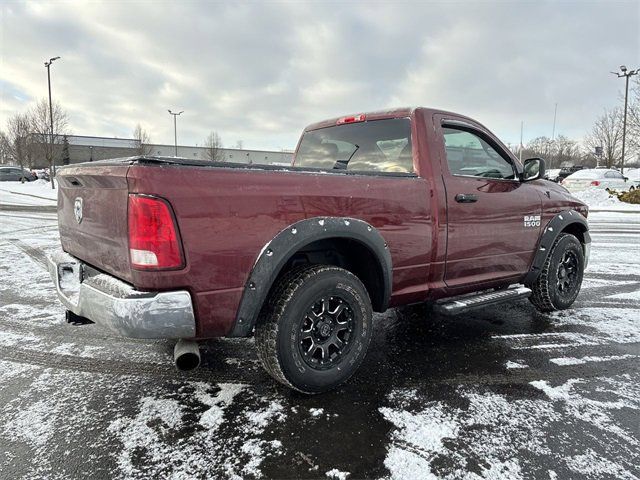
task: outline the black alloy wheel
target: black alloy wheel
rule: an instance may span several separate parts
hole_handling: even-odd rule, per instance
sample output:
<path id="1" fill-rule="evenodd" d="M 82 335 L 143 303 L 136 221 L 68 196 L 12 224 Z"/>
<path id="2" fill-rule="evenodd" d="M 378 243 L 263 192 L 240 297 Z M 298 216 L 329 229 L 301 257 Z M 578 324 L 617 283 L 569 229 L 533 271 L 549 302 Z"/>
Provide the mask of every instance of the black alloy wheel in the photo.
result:
<path id="1" fill-rule="evenodd" d="M 336 296 L 322 297 L 314 302 L 307 311 L 302 320 L 299 336 L 299 349 L 304 361 L 311 367 L 317 369 L 331 368 L 340 363 L 348 352 L 351 344 L 352 335 L 354 328 L 354 313 L 352 308 L 345 299 Z"/>
<path id="2" fill-rule="evenodd" d="M 565 251 L 559 262 L 556 275 L 557 279 L 557 286 L 558 292 L 562 295 L 570 295 L 575 287 L 578 275 L 578 261 L 574 252 L 570 251 Z"/>

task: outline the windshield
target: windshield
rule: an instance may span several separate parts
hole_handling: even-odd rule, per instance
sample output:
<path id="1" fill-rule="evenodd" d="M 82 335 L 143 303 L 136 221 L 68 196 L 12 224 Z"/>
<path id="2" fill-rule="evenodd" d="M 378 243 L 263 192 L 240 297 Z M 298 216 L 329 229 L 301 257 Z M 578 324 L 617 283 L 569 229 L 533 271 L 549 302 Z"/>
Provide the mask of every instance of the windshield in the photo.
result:
<path id="1" fill-rule="evenodd" d="M 306 132 L 303 136 L 295 158 L 295 166 L 342 170 L 410 173 L 414 171 L 413 166 L 410 119 L 406 118 L 396 118 L 339 125 Z"/>

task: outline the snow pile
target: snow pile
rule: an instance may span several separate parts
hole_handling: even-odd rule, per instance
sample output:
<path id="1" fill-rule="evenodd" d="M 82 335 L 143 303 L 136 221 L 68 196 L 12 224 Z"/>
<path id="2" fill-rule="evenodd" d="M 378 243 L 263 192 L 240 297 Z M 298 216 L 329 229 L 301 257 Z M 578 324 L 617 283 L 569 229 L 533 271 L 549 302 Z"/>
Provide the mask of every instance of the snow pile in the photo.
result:
<path id="1" fill-rule="evenodd" d="M 224 384 L 220 391 L 215 396 L 210 393 L 208 387 L 205 383 L 200 382 L 196 384 L 195 398 L 204 405 L 211 407 L 204 411 L 201 416 L 199 422 L 204 428 L 214 431 L 223 423 L 224 417 L 224 412 L 227 407 L 232 404 L 233 400 L 243 389 L 243 385 Z"/>
<path id="2" fill-rule="evenodd" d="M 334 469 L 327 471 L 326 474 L 327 477 L 339 480 L 347 480 L 347 477 L 351 474 L 348 472 L 344 472 L 334 468 Z"/>
<path id="3" fill-rule="evenodd" d="M 30 195 L 46 199 L 55 200 L 57 199 L 57 181 L 55 185 L 56 188 L 52 189 L 51 187 L 51 183 L 42 179 L 24 183 L 18 182 L 3 182 L 0 186 L 0 190 L 6 191 L 17 194 Z"/>
<path id="4" fill-rule="evenodd" d="M 507 361 L 505 365 L 507 369 L 524 369 L 529 367 L 525 364 L 512 361 Z"/>
<path id="5" fill-rule="evenodd" d="M 9 205 L 51 206 L 55 206 L 57 198 L 57 188 L 52 190 L 51 184 L 43 180 L 37 180 L 33 182 L 27 182 L 23 184 L 19 182 L 0 182 L 0 204 Z"/>
<path id="6" fill-rule="evenodd" d="M 458 425 L 454 418 L 454 412 L 447 412 L 443 405 L 431 403 L 424 411 L 415 413 L 386 407 L 380 408 L 380 412 L 386 420 L 395 425 L 397 429 L 392 435 L 390 448 L 384 463 L 391 473 L 391 479 L 435 479 L 438 477 L 432 474 L 430 464 L 432 459 L 439 454 L 446 455 L 448 451 L 443 442 L 446 439 L 456 438 L 458 434 Z"/>
<path id="7" fill-rule="evenodd" d="M 587 204 L 591 208 L 611 208 L 615 210 L 636 210 L 640 211 L 640 206 L 622 202 L 614 195 L 609 194 L 605 189 L 597 188 L 590 188 L 576 192 L 572 192 L 572 195 Z"/>

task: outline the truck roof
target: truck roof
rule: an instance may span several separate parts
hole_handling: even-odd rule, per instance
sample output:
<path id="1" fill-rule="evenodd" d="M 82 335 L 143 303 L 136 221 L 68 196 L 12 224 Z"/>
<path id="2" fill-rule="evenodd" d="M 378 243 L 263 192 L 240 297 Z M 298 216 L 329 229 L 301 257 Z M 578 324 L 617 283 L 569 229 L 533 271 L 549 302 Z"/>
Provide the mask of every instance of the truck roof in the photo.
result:
<path id="1" fill-rule="evenodd" d="M 415 110 L 424 110 L 433 113 L 452 114 L 453 112 L 439 109 L 424 107 L 400 107 L 391 109 L 368 112 L 359 112 L 354 114 L 331 118 L 323 121 L 313 123 L 307 126 L 304 131 L 309 131 L 336 125 L 339 120 L 348 117 L 361 115 L 365 115 L 366 120 L 377 120 L 389 118 L 398 118 L 411 116 Z M 456 114 L 458 116 L 465 117 L 460 115 Z"/>
<path id="2" fill-rule="evenodd" d="M 357 116 L 358 115 L 364 114 L 367 120 L 376 120 L 388 118 L 397 118 L 410 116 L 416 108 L 414 107 L 404 107 L 392 109 L 369 112 L 359 112 L 353 115 Z M 335 125 L 341 119 L 351 115 L 344 115 L 342 116 L 328 119 L 318 122 L 313 123 L 307 126 L 303 131 L 317 130 L 315 129 L 323 128 Z"/>

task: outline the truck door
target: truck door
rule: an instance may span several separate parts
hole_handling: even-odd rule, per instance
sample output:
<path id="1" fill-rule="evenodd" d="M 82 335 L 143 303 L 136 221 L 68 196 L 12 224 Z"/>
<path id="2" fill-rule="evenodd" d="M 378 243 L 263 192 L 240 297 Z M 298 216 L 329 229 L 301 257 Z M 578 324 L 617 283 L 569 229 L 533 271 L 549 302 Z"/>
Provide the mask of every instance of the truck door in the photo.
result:
<path id="1" fill-rule="evenodd" d="M 511 279 L 515 281 L 528 271 L 540 233 L 541 197 L 533 185 L 520 182 L 517 162 L 510 152 L 483 127 L 467 119 L 463 121 L 437 115 L 435 125 L 441 143 L 439 147 L 441 168 L 446 192 L 447 212 L 447 252 L 445 270 L 445 283 L 452 288 L 493 281 Z"/>

